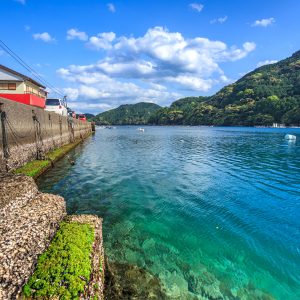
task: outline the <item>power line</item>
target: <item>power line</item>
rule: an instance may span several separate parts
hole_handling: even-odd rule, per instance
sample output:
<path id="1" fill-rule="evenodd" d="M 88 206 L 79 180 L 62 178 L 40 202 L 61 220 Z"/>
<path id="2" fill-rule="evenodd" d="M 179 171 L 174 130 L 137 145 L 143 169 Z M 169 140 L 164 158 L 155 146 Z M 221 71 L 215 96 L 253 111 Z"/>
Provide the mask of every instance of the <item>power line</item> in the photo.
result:
<path id="1" fill-rule="evenodd" d="M 40 81 L 47 86 L 48 86 L 59 95 L 63 96 L 63 93 L 53 86 L 47 81 L 43 78 L 32 68 L 19 56 L 11 49 L 1 40 L 0 41 L 0 47 L 5 51 L 20 64 L 34 76 L 39 81 Z"/>
<path id="2" fill-rule="evenodd" d="M 27 70 L 36 78 L 43 83 L 48 86 L 57 93 L 63 96 L 63 93 L 56 88 L 46 80 L 42 77 L 32 68 L 18 55 L 11 49 L 1 40 L 0 41 L 0 47 L 5 51 L 13 58 L 19 63 Z"/>
<path id="3" fill-rule="evenodd" d="M 0 47 L 8 54 L 20 64 L 28 71 L 39 81 L 46 85 L 47 86 L 56 93 L 63 97 L 64 97 L 64 94 L 57 88 L 56 88 L 46 80 L 31 67 L 18 55 L 11 49 L 1 40 L 0 41 Z"/>

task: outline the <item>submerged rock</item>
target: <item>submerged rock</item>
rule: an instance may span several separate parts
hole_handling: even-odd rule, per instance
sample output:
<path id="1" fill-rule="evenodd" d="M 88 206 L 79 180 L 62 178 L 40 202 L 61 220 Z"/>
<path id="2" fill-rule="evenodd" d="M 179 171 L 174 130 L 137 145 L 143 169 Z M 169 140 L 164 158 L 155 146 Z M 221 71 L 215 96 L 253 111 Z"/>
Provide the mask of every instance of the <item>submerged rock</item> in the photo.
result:
<path id="1" fill-rule="evenodd" d="M 127 264 L 123 263 L 113 262 L 107 262 L 106 271 L 105 286 L 105 300 L 117 300 L 121 299 L 124 300 L 129 299 L 136 300 L 140 299 L 163 300 L 172 299 L 167 296 L 165 291 L 159 278 L 154 276 L 145 270 L 134 265 Z"/>

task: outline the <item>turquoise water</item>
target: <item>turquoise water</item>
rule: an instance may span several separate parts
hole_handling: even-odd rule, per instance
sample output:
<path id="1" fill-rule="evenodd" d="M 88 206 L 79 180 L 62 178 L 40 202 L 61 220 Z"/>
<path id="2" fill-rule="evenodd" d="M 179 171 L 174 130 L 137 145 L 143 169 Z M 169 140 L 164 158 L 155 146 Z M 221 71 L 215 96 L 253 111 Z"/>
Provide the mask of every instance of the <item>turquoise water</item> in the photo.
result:
<path id="1" fill-rule="evenodd" d="M 104 218 L 104 239 L 106 255 L 112 261 L 134 264 L 148 271 L 160 279 L 170 299 L 271 299 L 300 300 L 300 129 L 219 128 L 199 127 L 145 127 L 144 133 L 138 131 L 136 127 L 118 127 L 112 130 L 99 129 L 96 134 L 69 154 L 77 163 L 70 167 L 66 158 L 61 161 L 38 181 L 41 190 L 59 194 L 66 198 L 68 213 L 94 213 Z M 295 133 L 299 139 L 295 144 L 284 140 L 285 133 Z"/>

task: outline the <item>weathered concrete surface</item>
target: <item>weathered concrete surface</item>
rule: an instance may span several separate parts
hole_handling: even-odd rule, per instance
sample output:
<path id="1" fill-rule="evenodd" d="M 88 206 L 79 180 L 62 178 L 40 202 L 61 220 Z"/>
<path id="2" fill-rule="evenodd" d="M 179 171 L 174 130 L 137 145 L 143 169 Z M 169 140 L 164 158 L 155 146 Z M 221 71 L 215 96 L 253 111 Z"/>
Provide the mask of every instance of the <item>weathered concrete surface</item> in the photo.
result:
<path id="1" fill-rule="evenodd" d="M 103 248 L 102 227 L 102 219 L 94 215 L 73 215 L 67 217 L 67 220 L 71 222 L 78 222 L 83 224 L 87 224 L 91 225 L 94 229 L 95 237 L 93 246 L 92 261 L 92 272 L 89 284 L 86 288 L 84 295 L 81 299 L 97 299 L 101 300 L 104 299 L 104 271 L 105 273 L 104 266 L 104 252 Z"/>
<path id="2" fill-rule="evenodd" d="M 32 160 L 36 159 L 37 155 L 37 147 L 41 149 L 45 153 L 51 150 L 72 142 L 77 139 L 83 138 L 90 134 L 92 130 L 91 123 L 82 121 L 75 119 L 69 119 L 52 112 L 48 112 L 43 109 L 26 105 L 6 99 L 0 97 L 0 102 L 4 104 L 0 108 L 6 113 L 5 128 L 8 145 L 9 157 L 4 160 L 3 145 L 2 126 L 0 121 L 0 172 L 6 169 L 15 169 Z"/>
<path id="3" fill-rule="evenodd" d="M 65 203 L 63 197 L 47 194 L 39 193 L 36 185 L 33 179 L 22 175 L 0 175 L 0 216 L 1 220 L 0 225 L 0 299 L 16 299 L 23 285 L 34 270 L 38 256 L 47 248 L 59 225 L 59 223 L 66 214 Z"/>

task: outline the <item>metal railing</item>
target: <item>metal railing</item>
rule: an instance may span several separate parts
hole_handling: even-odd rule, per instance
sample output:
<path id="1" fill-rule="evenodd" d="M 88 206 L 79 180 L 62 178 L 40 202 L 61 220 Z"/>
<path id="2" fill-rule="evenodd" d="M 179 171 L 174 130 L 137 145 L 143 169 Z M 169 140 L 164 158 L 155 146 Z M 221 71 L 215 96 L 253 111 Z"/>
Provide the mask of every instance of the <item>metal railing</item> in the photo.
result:
<path id="1" fill-rule="evenodd" d="M 24 94 L 31 94 L 39 97 L 42 98 L 46 99 L 46 94 L 43 95 L 42 93 L 37 93 L 29 91 L 25 91 Z"/>

